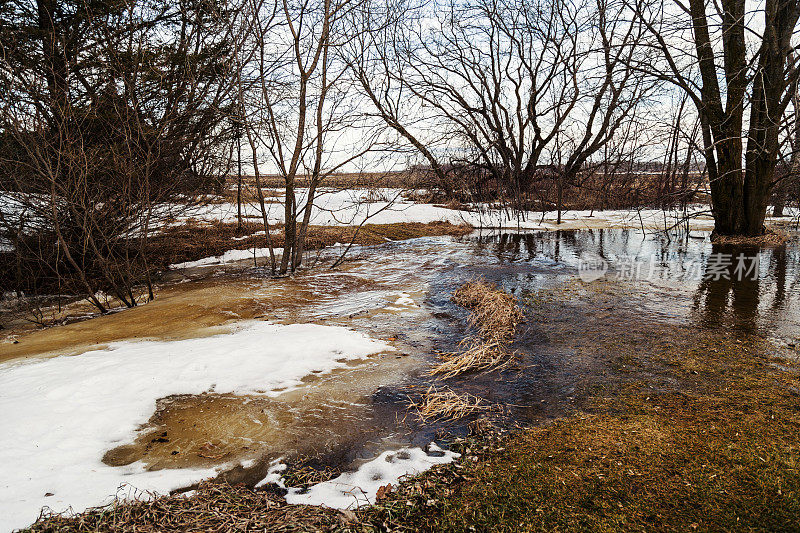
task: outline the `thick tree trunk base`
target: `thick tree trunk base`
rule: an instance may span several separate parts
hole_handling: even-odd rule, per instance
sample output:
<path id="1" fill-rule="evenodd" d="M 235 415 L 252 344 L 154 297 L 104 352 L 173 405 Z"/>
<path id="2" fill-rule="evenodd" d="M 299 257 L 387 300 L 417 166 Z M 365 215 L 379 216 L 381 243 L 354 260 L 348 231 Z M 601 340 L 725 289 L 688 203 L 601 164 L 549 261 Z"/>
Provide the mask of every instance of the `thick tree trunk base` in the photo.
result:
<path id="1" fill-rule="evenodd" d="M 777 246 L 784 246 L 790 238 L 784 233 L 767 229 L 763 234 L 755 236 L 739 235 L 726 235 L 720 234 L 715 231 L 711 234 L 711 241 L 716 244 L 744 246 L 758 246 L 762 247 Z"/>

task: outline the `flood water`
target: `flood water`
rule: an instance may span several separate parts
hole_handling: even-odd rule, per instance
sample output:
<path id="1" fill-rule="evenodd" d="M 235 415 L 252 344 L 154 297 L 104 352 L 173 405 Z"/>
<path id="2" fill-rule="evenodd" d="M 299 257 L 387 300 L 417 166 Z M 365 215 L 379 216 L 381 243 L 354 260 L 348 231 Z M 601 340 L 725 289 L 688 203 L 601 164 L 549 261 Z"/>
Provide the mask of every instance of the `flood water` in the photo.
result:
<path id="1" fill-rule="evenodd" d="M 218 333 L 224 324 L 243 319 L 262 319 L 280 323 L 310 322 L 345 326 L 391 342 L 398 350 L 372 357 L 327 374 L 306 376 L 303 386 L 275 397 L 210 394 L 162 397 L 153 408 L 153 416 L 135 440 L 106 451 L 102 460 L 111 466 L 142 460 L 152 469 L 193 467 L 245 462 L 223 475 L 232 481 L 259 482 L 274 458 L 311 458 L 318 464 L 346 468 L 392 447 L 427 444 L 443 430 L 464 432 L 469 419 L 451 425 L 422 423 L 407 411 L 408 400 L 434 383 L 476 395 L 497 406 L 490 415 L 515 424 L 534 424 L 566 414 L 578 406 L 598 380 L 617 379 L 621 372 L 616 361 L 620 350 L 646 350 L 668 345 L 690 344 L 704 331 L 763 336 L 793 354 L 800 326 L 800 256 L 796 247 L 753 249 L 713 246 L 704 232 L 673 238 L 631 230 L 582 230 L 560 232 L 475 235 L 458 239 L 446 237 L 425 238 L 355 249 L 350 260 L 334 272 L 322 266 L 287 279 L 269 280 L 263 270 L 243 264 L 194 270 L 162 289 L 157 300 L 140 308 L 30 335 L 8 349 L 3 358 L 30 356 L 66 356 L 119 340 L 148 338 L 175 339 Z M 517 356 L 510 369 L 440 381 L 427 374 L 438 351 L 453 351 L 468 332 L 467 312 L 449 301 L 454 290 L 464 282 L 480 277 L 497 283 L 517 297 L 526 317 L 513 347 Z M 665 375 L 663 387 L 675 386 Z"/>

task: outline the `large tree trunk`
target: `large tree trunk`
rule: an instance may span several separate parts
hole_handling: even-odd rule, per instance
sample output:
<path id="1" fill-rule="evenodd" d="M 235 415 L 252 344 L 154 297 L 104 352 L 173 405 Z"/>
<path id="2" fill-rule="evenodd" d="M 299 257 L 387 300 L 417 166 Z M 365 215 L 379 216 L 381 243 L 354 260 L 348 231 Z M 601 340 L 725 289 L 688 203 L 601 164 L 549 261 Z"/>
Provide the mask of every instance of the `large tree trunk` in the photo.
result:
<path id="1" fill-rule="evenodd" d="M 718 143 L 716 153 L 716 165 L 715 172 L 709 174 L 712 203 L 712 208 L 715 224 L 715 232 L 724 235 L 736 235 L 742 232 L 742 216 L 743 176 L 741 161 L 742 157 L 742 142 L 740 137 L 732 137 L 725 141 Z"/>
<path id="2" fill-rule="evenodd" d="M 774 196 L 774 203 L 772 217 L 781 217 L 785 216 L 784 211 L 786 203 L 787 195 L 785 184 L 781 183 L 782 184 L 777 185 L 777 189 Z"/>
<path id="3" fill-rule="evenodd" d="M 779 125 L 788 100 L 784 98 L 784 92 L 787 87 L 785 68 L 791 53 L 791 40 L 798 17 L 797 2 L 784 0 L 766 0 L 765 5 L 766 24 L 758 62 L 758 71 L 753 84 L 753 94 L 751 100 L 750 127 L 748 134 L 744 188 L 742 234 L 750 236 L 761 235 L 764 230 L 764 222 L 772 185 L 775 180 L 775 170 L 779 145 Z"/>
<path id="4" fill-rule="evenodd" d="M 791 133 L 791 147 L 792 151 L 791 155 L 788 175 L 782 177 L 779 181 L 775 182 L 774 188 L 774 203 L 772 217 L 783 217 L 788 194 L 789 181 L 797 179 L 800 168 L 800 88 L 795 84 L 792 94 L 792 99 L 794 110 L 794 121 Z M 790 56 L 793 62 L 798 59 L 795 53 Z"/>
<path id="5" fill-rule="evenodd" d="M 705 156 L 708 167 L 716 234 L 756 236 L 763 234 L 767 206 L 774 178 L 778 149 L 778 128 L 787 103 L 784 91 L 796 81 L 787 77 L 786 67 L 791 51 L 790 40 L 798 18 L 798 2 L 794 0 L 765 0 L 764 9 L 766 24 L 758 56 L 757 68 L 752 83 L 747 151 L 742 166 L 743 126 L 743 112 L 749 80 L 744 36 L 745 4 L 743 0 L 722 0 L 722 19 L 724 66 L 726 89 L 724 94 L 720 89 L 718 72 L 709 31 L 705 0 L 689 0 L 699 69 L 702 79 L 700 114 L 703 124 Z"/>

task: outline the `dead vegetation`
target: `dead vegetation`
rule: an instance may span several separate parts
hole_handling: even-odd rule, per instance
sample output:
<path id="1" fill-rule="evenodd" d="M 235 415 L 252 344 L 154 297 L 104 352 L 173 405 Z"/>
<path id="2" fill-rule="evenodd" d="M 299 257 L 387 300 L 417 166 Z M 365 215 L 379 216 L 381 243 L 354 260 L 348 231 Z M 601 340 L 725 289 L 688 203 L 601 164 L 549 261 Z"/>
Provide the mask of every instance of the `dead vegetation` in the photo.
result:
<path id="1" fill-rule="evenodd" d="M 453 294 L 453 302 L 472 311 L 471 323 L 478 327 L 480 336 L 485 341 L 496 341 L 502 343 L 510 343 L 515 333 L 517 325 L 522 321 L 522 314 L 513 296 L 500 288 L 495 284 L 481 280 L 477 280 L 466 283 Z"/>
<path id="2" fill-rule="evenodd" d="M 282 497 L 273 491 L 253 490 L 240 485 L 234 486 L 218 483 L 202 483 L 191 497 L 180 495 L 158 497 L 150 501 L 116 502 L 109 506 L 89 510 L 81 514 L 69 516 L 44 514 L 28 531 L 35 532 L 116 532 L 120 531 L 157 532 L 212 531 L 218 532 L 241 531 L 266 531 L 275 532 L 331 530 L 334 525 L 344 526 L 348 518 L 337 510 L 321 507 L 287 505 Z"/>
<path id="3" fill-rule="evenodd" d="M 432 384 L 418 402 L 410 399 L 410 408 L 415 410 L 416 415 L 420 421 L 425 422 L 457 420 L 476 413 L 489 410 L 493 407 L 480 397 L 468 393 L 458 394 L 449 387 L 438 389 Z"/>
<path id="4" fill-rule="evenodd" d="M 149 240 L 146 250 L 150 264 L 156 265 L 163 271 L 168 269 L 169 265 L 222 255 L 229 250 L 259 248 L 267 245 L 259 223 L 245 222 L 239 232 L 235 223 L 203 223 L 192 221 L 166 229 Z M 0 300 L 0 330 L 27 331 L 31 326 L 46 327 L 84 320 L 97 315 L 82 303 L 80 297 L 59 292 L 58 278 L 44 277 L 34 281 L 45 296 L 36 296 L 37 290 L 30 291 L 27 298 Z M 306 241 L 306 251 L 319 250 L 337 243 L 352 243 L 360 245 L 376 245 L 388 242 L 430 236 L 464 236 L 474 231 L 470 225 L 455 225 L 448 222 L 437 221 L 428 223 L 365 224 L 359 228 L 310 225 Z M 0 253 L 0 286 L 4 286 L 14 274 L 14 254 Z M 97 293 L 107 309 L 115 309 L 123 304 L 107 293 Z M 278 225 L 272 235 L 273 244 L 280 247 L 283 237 L 282 226 Z M 132 289 L 138 300 L 147 301 L 146 288 L 136 286 Z M 260 259 L 259 267 L 267 260 Z"/>
<path id="5" fill-rule="evenodd" d="M 441 375 L 445 380 L 467 372 L 478 372 L 504 368 L 510 364 L 512 354 L 498 341 L 487 342 L 474 338 L 467 338 L 460 345 L 467 348 L 461 351 L 444 353 L 439 355 L 440 363 L 433 368 L 432 374 Z"/>
<path id="6" fill-rule="evenodd" d="M 205 257 L 218 256 L 232 249 L 246 249 L 266 246 L 265 238 L 259 224 L 247 221 L 239 232 L 235 223 L 206 223 L 191 222 L 184 225 L 170 229 L 151 239 L 154 252 L 154 259 L 161 258 L 164 267 L 170 264 L 192 261 Z M 306 238 L 306 250 L 318 250 L 337 243 L 352 243 L 362 245 L 375 245 L 391 241 L 408 239 L 426 236 L 463 236 L 473 231 L 472 226 L 439 222 L 420 223 L 364 224 L 360 228 L 332 226 L 309 226 Z M 272 243 L 275 248 L 280 248 L 283 243 L 283 225 L 276 225 L 272 230 Z"/>
<path id="7" fill-rule="evenodd" d="M 707 331 L 700 342 L 642 344 L 631 351 L 621 347 L 613 358 L 623 357 L 626 366 L 664 367 L 670 378 L 680 384 L 679 390 L 663 390 L 664 377 L 653 375 L 636 380 L 594 382 L 577 413 L 546 425 L 530 428 L 498 441 L 475 439 L 456 449 L 464 454 L 458 463 L 437 468 L 398 488 L 384 500 L 359 514 L 363 531 L 481 531 L 797 531 L 800 525 L 800 449 L 798 445 L 798 367 L 784 359 L 773 360 L 774 347 L 757 338 L 745 340 L 720 332 Z M 654 326 L 652 332 L 665 333 Z"/>
<path id="8" fill-rule="evenodd" d="M 31 531 L 240 531 L 245 530 L 373 532 L 560 531 L 797 531 L 800 526 L 800 454 L 797 437 L 800 430 L 800 368 L 767 340 L 706 329 L 699 338 L 696 328 L 647 322 L 631 325 L 629 336 L 612 333 L 603 321 L 624 318 L 619 312 L 604 319 L 604 312 L 593 316 L 583 335 L 593 337 L 596 350 L 610 356 L 608 379 L 592 380 L 578 395 L 575 413 L 547 424 L 504 435 L 478 430 L 466 440 L 453 439 L 449 449 L 463 454 L 456 462 L 439 466 L 394 486 L 373 506 L 346 513 L 310 506 L 289 507 L 273 492 L 226 485 L 202 485 L 193 498 L 167 497 L 144 503 L 131 502 L 69 518 L 49 517 L 35 524 Z M 574 337 L 559 329 L 550 329 L 553 338 L 570 347 Z M 542 317 L 553 308 L 543 303 Z M 633 374 L 631 367 L 647 371 Z"/>
<path id="9" fill-rule="evenodd" d="M 730 236 L 713 233 L 710 240 L 715 244 L 725 245 L 746 246 L 773 247 L 782 246 L 786 244 L 790 238 L 788 234 L 776 229 L 767 229 L 764 234 L 755 237 L 739 235 Z"/>
<path id="10" fill-rule="evenodd" d="M 514 338 L 518 324 L 522 321 L 523 315 L 514 297 L 495 284 L 479 279 L 464 284 L 453 294 L 452 302 L 470 310 L 469 325 L 476 329 L 476 334 L 468 336 L 459 343 L 461 350 L 439 354 L 439 363 L 431 370 L 431 374 L 447 379 L 469 372 L 477 372 L 501 369 L 512 363 L 513 355 L 509 348 Z M 496 408 L 479 397 L 468 393 L 460 394 L 445 385 L 442 389 L 432 384 L 419 400 L 409 399 L 409 409 L 413 410 L 420 421 L 451 421 Z"/>
<path id="11" fill-rule="evenodd" d="M 333 173 L 325 177 L 324 186 L 331 189 L 383 188 L 412 189 L 418 187 L 422 176 L 410 170 L 401 171 L 369 172 Z M 261 175 L 260 180 L 262 188 L 270 188 L 279 189 L 285 186 L 283 177 L 278 175 Z M 252 191 L 256 186 L 256 180 L 254 175 L 242 175 L 243 188 L 249 195 L 249 200 L 254 200 L 256 196 Z M 226 191 L 229 199 L 234 200 L 238 176 L 229 174 L 226 179 Z M 307 188 L 312 180 L 312 176 L 305 174 L 298 174 L 295 179 L 297 187 Z"/>
<path id="12" fill-rule="evenodd" d="M 477 280 L 466 283 L 453 294 L 453 302 L 472 311 L 469 320 L 470 324 L 477 329 L 477 335 L 465 338 L 460 344 L 465 350 L 440 355 L 441 362 L 432 370 L 433 374 L 440 375 L 446 379 L 467 372 L 484 371 L 501 367 L 509 363 L 512 357 L 509 346 L 513 340 L 518 324 L 522 321 L 523 315 L 514 297 L 497 286 L 484 280 Z"/>

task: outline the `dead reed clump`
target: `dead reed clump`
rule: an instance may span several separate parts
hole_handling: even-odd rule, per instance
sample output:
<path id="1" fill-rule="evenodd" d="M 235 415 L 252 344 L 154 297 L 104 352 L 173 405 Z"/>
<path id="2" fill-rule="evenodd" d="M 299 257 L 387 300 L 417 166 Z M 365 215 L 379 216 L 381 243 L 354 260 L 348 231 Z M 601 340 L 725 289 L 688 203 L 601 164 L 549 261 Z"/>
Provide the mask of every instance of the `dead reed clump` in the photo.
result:
<path id="1" fill-rule="evenodd" d="M 438 374 L 447 379 L 466 372 L 477 372 L 502 368 L 509 365 L 511 361 L 511 354 L 505 344 L 495 339 L 487 342 L 477 338 L 466 338 L 461 344 L 471 346 L 463 351 L 446 353 L 439 355 L 440 363 L 433 369 L 432 374 Z"/>
<path id="2" fill-rule="evenodd" d="M 517 325 L 521 322 L 523 317 L 514 297 L 501 289 L 495 284 L 481 280 L 477 280 L 466 283 L 453 294 L 453 302 L 472 311 L 470 323 L 478 328 L 481 339 L 487 342 L 497 341 L 498 343 L 509 342 L 513 339 Z"/>
<path id="3" fill-rule="evenodd" d="M 441 374 L 445 379 L 470 371 L 484 371 L 501 367 L 510 363 L 511 353 L 508 348 L 513 340 L 518 324 L 522 321 L 523 315 L 514 297 L 494 284 L 479 279 L 465 284 L 453 294 L 453 302 L 472 311 L 468 322 L 479 330 L 477 336 L 467 338 L 462 341 L 463 351 L 444 354 L 440 356 L 441 362 L 432 370 L 432 374 Z"/>
<path id="4" fill-rule="evenodd" d="M 432 385 L 422 396 L 418 404 L 410 399 L 410 407 L 416 409 L 416 414 L 421 422 L 458 420 L 476 412 L 485 411 L 491 408 L 483 399 L 471 394 L 458 394 L 449 387 L 439 390 Z"/>

